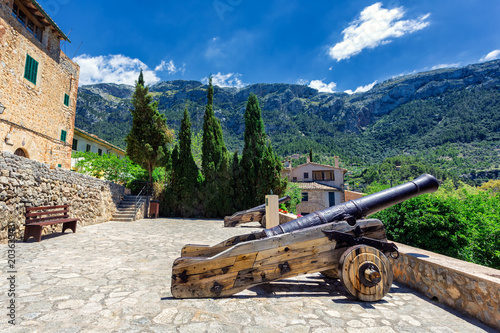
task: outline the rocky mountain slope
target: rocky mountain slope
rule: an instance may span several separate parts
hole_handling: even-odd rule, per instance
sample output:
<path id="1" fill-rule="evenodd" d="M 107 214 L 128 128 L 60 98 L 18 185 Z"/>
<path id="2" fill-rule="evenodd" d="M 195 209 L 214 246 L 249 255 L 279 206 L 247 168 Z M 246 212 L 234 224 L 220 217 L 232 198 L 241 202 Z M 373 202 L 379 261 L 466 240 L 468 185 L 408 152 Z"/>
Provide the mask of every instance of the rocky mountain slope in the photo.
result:
<path id="1" fill-rule="evenodd" d="M 457 68 L 442 69 L 397 77 L 375 85 L 370 91 L 350 95 L 345 93 L 321 93 L 307 86 L 294 84 L 254 84 L 241 89 L 215 87 L 214 103 L 217 117 L 221 120 L 228 149 L 241 149 L 244 129 L 243 113 L 249 93 L 255 93 L 259 98 L 267 133 L 270 137 L 274 147 L 282 155 L 305 152 L 312 148 L 316 152 L 341 155 L 346 160 L 359 163 L 368 162 L 404 152 L 417 154 L 423 150 L 435 150 L 445 145 L 460 149 L 458 154 L 471 153 L 485 163 L 477 168 L 489 168 L 495 159 L 499 160 L 498 151 L 500 139 L 500 60 Z M 80 87 L 77 107 L 76 126 L 123 147 L 125 137 L 131 127 L 130 102 L 134 87 L 107 83 Z M 160 111 L 166 115 L 170 127 L 178 129 L 184 108 L 190 112 L 195 132 L 201 130 L 206 99 L 206 86 L 197 81 L 176 80 L 158 83 L 150 87 L 150 91 L 158 102 Z"/>

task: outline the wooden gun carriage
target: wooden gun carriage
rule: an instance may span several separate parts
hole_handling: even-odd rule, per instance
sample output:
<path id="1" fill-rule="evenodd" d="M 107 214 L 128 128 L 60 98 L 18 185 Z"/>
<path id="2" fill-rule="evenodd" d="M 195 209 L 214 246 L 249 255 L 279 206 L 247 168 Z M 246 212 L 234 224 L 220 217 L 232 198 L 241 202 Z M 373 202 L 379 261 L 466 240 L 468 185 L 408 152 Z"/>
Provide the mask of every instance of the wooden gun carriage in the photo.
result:
<path id="1" fill-rule="evenodd" d="M 176 298 L 224 297 L 232 295 L 253 286 L 299 275 L 320 272 L 329 277 L 339 277 L 347 292 L 363 301 L 375 301 L 384 297 L 391 287 L 393 278 L 391 264 L 386 255 L 397 257 L 398 253 L 396 245 L 387 241 L 384 226 L 380 220 L 364 218 L 369 215 L 415 196 L 436 191 L 439 185 L 437 180 L 431 175 L 423 175 L 413 181 L 380 192 L 319 211 L 264 231 L 233 237 L 214 246 L 196 245 L 187 245 L 183 247 L 181 257 L 175 260 L 172 269 L 172 280 L 171 293 Z"/>

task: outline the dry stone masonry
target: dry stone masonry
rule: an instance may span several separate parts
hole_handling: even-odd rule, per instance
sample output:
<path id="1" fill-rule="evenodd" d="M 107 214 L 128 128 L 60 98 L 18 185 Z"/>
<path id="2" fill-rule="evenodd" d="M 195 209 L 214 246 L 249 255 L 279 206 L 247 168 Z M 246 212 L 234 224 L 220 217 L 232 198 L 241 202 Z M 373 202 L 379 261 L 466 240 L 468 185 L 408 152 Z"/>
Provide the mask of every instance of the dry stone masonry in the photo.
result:
<path id="1" fill-rule="evenodd" d="M 0 240 L 7 239 L 7 224 L 15 221 L 17 238 L 21 238 L 24 231 L 24 215 L 26 207 L 35 206 L 46 206 L 66 204 L 70 204 L 70 215 L 79 219 L 78 226 L 92 225 L 109 221 L 116 210 L 119 203 L 124 196 L 125 188 L 120 185 L 59 168 L 51 169 L 49 165 L 31 160 L 6 152 L 0 152 Z M 44 228 L 44 234 L 60 230 L 60 225 Z"/>

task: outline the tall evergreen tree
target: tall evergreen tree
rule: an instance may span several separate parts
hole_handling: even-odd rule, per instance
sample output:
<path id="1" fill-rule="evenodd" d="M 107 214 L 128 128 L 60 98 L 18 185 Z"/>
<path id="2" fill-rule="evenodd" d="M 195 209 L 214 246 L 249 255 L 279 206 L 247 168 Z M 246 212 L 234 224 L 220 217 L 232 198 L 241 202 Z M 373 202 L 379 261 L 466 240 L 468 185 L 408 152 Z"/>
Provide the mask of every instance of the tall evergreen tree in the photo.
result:
<path id="1" fill-rule="evenodd" d="M 241 169 L 238 154 L 238 150 L 235 150 L 233 155 L 232 170 L 231 192 L 233 200 L 233 206 L 235 211 L 239 211 L 244 209 L 243 203 L 243 199 L 246 193 L 243 193 L 242 184 Z"/>
<path id="2" fill-rule="evenodd" d="M 286 181 L 282 180 L 281 173 L 282 164 L 277 156 L 273 152 L 270 144 L 266 145 L 266 138 L 265 129 L 257 97 L 255 94 L 250 94 L 245 111 L 245 132 L 244 136 L 245 144 L 241 164 L 241 174 L 243 179 L 242 192 L 244 195 L 243 203 L 244 209 L 250 208 L 259 205 L 263 203 L 265 195 L 270 193 L 271 189 L 276 194 L 281 195 L 284 191 L 286 187 Z"/>
<path id="3" fill-rule="evenodd" d="M 228 196 L 228 189 L 230 185 L 230 161 L 228 153 L 223 140 L 222 128 L 220 122 L 215 116 L 213 105 L 213 99 L 214 89 L 212 84 L 212 80 L 210 77 L 207 95 L 208 102 L 205 111 L 203 129 L 202 152 L 202 172 L 204 179 L 204 195 L 203 195 L 205 211 L 206 215 L 211 217 L 220 216 L 230 213 L 230 205 L 228 204 L 231 200 Z"/>
<path id="4" fill-rule="evenodd" d="M 241 163 L 241 172 L 243 180 L 244 195 L 243 202 L 244 209 L 253 207 L 262 204 L 262 198 L 257 192 L 257 185 L 260 180 L 259 177 L 263 155 L 266 148 L 265 143 L 265 130 L 257 97 L 253 92 L 248 99 L 244 115 L 245 123 L 244 146 Z"/>
<path id="5" fill-rule="evenodd" d="M 150 183 L 152 180 L 152 173 L 154 168 L 163 164 L 168 153 L 167 144 L 173 140 L 172 133 L 167 126 L 165 116 L 158 112 L 158 102 L 153 102 L 152 97 L 145 85 L 143 74 L 141 70 L 132 99 L 133 109 L 130 109 L 133 119 L 132 127 L 126 138 L 127 147 L 126 152 L 130 159 L 148 171 Z"/>
<path id="6" fill-rule="evenodd" d="M 199 171 L 192 154 L 191 145 L 191 123 L 189 114 L 186 107 L 184 113 L 184 117 L 181 123 L 181 127 L 179 135 L 179 163 L 177 163 L 177 168 L 176 172 L 178 175 L 177 179 L 179 187 L 180 206 L 181 216 L 185 217 L 192 216 L 194 205 L 197 200 L 198 180 Z"/>

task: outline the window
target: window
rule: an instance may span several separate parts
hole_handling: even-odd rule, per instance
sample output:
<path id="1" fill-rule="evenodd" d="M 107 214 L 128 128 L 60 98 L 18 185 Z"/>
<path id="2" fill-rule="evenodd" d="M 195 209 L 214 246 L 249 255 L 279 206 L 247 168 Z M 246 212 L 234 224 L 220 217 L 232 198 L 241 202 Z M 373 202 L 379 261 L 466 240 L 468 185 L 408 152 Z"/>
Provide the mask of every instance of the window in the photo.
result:
<path id="1" fill-rule="evenodd" d="M 308 201 L 308 192 L 302 192 L 302 201 Z"/>
<path id="2" fill-rule="evenodd" d="M 64 142 L 66 142 L 67 132 L 65 130 L 61 130 L 60 140 Z"/>
<path id="3" fill-rule="evenodd" d="M 101 156 L 102 156 L 102 149 L 98 149 L 98 155 Z"/>
<path id="4" fill-rule="evenodd" d="M 304 179 L 308 179 L 309 178 L 309 174 L 310 173 L 306 172 L 304 174 Z"/>
<path id="5" fill-rule="evenodd" d="M 64 97 L 64 104 L 65 106 L 69 106 L 70 99 L 68 94 L 65 94 Z"/>
<path id="6" fill-rule="evenodd" d="M 24 78 L 36 85 L 37 80 L 38 62 L 31 57 L 31 56 L 27 54 L 26 59 L 25 69 Z"/>
<path id="7" fill-rule="evenodd" d="M 313 171 L 313 180 L 326 181 L 334 181 L 335 179 L 333 170 L 326 170 L 324 171 Z"/>
<path id="8" fill-rule="evenodd" d="M 78 141 L 77 139 L 73 139 L 72 147 L 72 151 L 73 150 L 77 151 L 78 149 L 77 150 L 78 146 Z"/>
<path id="9" fill-rule="evenodd" d="M 292 181 L 295 182 L 297 181 L 297 177 L 293 177 Z"/>
<path id="10" fill-rule="evenodd" d="M 60 164 L 58 164 L 57 167 L 60 168 L 63 166 Z"/>
<path id="11" fill-rule="evenodd" d="M 35 33 L 35 26 L 33 22 L 29 19 L 27 20 L 27 24 L 26 26 L 29 31 L 33 34 Z"/>
<path id="12" fill-rule="evenodd" d="M 91 150 L 91 146 L 92 145 L 88 144 L 86 146 L 86 152 L 90 152 Z"/>
<path id="13" fill-rule="evenodd" d="M 25 12 L 23 12 L 15 2 L 13 5 L 12 14 L 23 26 L 27 28 L 27 30 L 31 33 L 41 42 L 42 42 L 42 33 L 43 35 L 42 29 L 26 16 Z"/>

